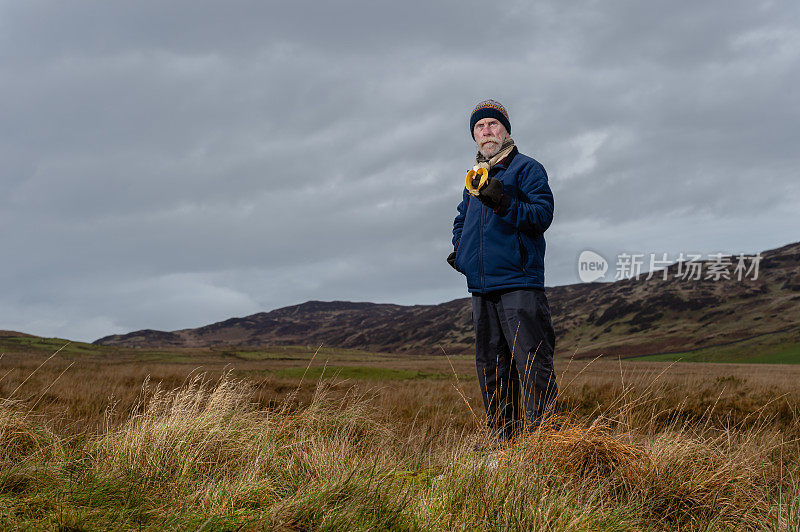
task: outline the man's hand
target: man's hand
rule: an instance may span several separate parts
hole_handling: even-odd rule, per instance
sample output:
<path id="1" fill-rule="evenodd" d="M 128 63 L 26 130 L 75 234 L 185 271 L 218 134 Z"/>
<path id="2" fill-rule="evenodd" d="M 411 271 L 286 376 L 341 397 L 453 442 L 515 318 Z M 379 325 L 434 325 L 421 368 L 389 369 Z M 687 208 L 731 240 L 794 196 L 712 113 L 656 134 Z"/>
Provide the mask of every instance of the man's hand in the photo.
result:
<path id="1" fill-rule="evenodd" d="M 503 189 L 502 182 L 495 178 L 489 178 L 486 183 L 486 184 L 480 191 L 478 198 L 483 203 L 493 210 L 498 210 L 501 206 L 503 202 Z"/>
<path id="2" fill-rule="evenodd" d="M 455 261 L 456 255 L 456 251 L 452 251 L 448 256 L 446 260 L 455 270 L 456 268 Z"/>

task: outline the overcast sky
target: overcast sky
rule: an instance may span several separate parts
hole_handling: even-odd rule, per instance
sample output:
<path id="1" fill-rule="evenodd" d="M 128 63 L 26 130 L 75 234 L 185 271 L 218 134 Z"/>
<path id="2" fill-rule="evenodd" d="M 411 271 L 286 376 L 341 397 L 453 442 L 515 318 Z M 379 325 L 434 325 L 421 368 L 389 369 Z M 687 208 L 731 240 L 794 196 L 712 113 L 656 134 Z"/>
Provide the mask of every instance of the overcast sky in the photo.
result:
<path id="1" fill-rule="evenodd" d="M 800 149 L 800 5 L 796 2 L 722 1 L 434 2 L 361 0 L 341 2 L 0 0 L 0 328 L 85 341 L 147 327 L 173 331 L 316 299 L 429 304 L 467 296 L 465 280 L 445 263 L 465 172 L 474 163 L 475 147 L 468 131 L 468 116 L 476 102 L 489 97 L 506 104 L 518 148 L 546 166 L 555 200 L 555 220 L 547 232 L 546 285 L 578 283 L 576 258 L 590 248 L 613 262 L 616 253 L 752 253 L 800 240 Z"/>

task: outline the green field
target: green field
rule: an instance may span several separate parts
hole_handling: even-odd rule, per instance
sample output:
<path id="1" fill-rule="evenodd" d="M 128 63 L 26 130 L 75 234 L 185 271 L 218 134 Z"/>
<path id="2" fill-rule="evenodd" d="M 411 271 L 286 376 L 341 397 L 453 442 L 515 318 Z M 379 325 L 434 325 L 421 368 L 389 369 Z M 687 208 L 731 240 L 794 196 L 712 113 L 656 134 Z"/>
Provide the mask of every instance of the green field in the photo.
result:
<path id="1" fill-rule="evenodd" d="M 791 330 L 785 332 L 765 335 L 729 344 L 682 352 L 658 354 L 636 357 L 636 360 L 645 361 L 670 361 L 720 363 L 781 364 L 800 364 L 800 339 L 796 330 Z"/>

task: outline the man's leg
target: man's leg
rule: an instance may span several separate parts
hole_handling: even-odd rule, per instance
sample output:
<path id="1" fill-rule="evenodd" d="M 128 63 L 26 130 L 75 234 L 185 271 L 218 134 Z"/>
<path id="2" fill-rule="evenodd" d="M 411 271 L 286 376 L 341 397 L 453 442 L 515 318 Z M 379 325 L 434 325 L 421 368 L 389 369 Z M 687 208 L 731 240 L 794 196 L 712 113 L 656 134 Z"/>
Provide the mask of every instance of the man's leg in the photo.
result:
<path id="1" fill-rule="evenodd" d="M 517 388 L 516 379 L 512 379 L 515 375 L 512 365 L 512 356 L 504 336 L 497 307 L 499 296 L 494 295 L 473 295 L 472 302 L 476 352 L 476 367 L 489 427 L 492 437 L 506 439 L 511 437 L 514 428 Z"/>
<path id="2" fill-rule="evenodd" d="M 504 335 L 508 345 L 512 346 L 514 359 L 519 373 L 523 407 L 525 412 L 525 429 L 530 430 L 536 427 L 547 417 L 555 411 L 557 388 L 553 364 L 553 356 L 555 345 L 555 337 L 548 302 L 544 291 L 532 289 L 511 290 L 503 293 L 498 304 Z"/>

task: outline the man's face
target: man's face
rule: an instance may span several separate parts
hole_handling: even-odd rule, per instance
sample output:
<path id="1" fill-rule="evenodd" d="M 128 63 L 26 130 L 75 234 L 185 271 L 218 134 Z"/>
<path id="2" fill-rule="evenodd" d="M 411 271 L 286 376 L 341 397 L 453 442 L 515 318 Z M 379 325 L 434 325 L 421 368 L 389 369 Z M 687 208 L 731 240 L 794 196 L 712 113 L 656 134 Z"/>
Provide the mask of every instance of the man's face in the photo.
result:
<path id="1" fill-rule="evenodd" d="M 489 158 L 498 153 L 500 149 L 502 142 L 509 136 L 503 124 L 493 118 L 484 118 L 476 122 L 473 131 L 474 137 L 480 152 L 483 156 Z"/>

